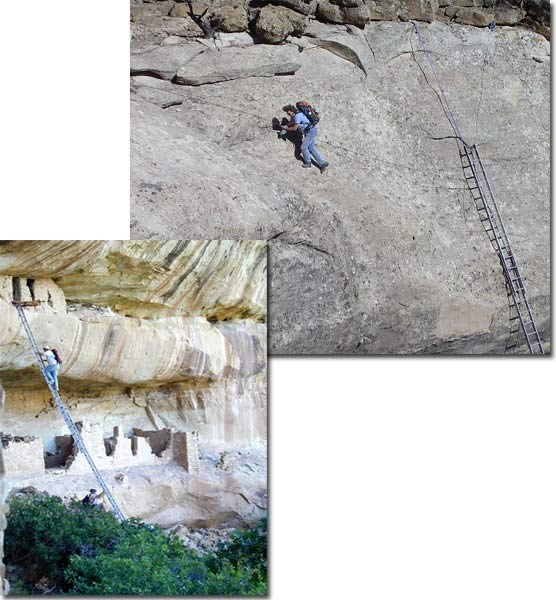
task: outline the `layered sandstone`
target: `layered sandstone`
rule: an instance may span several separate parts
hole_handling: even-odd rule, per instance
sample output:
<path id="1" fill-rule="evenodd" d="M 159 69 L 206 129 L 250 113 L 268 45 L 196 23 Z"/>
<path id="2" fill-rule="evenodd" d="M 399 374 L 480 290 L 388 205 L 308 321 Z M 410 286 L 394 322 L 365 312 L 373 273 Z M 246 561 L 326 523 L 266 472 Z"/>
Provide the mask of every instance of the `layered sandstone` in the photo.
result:
<path id="1" fill-rule="evenodd" d="M 0 246 L 0 274 L 35 279 L 52 278 L 72 303 L 84 303 L 110 307 L 113 311 L 123 315 L 142 317 L 179 315 L 198 316 L 216 320 L 231 318 L 251 318 L 264 321 L 266 313 L 266 248 L 264 242 L 250 241 L 239 242 L 225 241 L 155 241 L 143 240 L 138 242 L 116 241 L 23 241 L 3 242 Z M 3 300 L 10 300 L 9 285 L 4 284 Z"/>

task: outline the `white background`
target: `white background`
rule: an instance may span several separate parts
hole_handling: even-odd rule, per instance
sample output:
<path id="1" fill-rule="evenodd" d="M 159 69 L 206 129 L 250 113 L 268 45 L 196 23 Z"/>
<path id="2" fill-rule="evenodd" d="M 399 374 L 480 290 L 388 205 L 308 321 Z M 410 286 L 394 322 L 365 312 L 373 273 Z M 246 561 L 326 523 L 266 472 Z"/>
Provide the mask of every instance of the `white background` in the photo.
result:
<path id="1" fill-rule="evenodd" d="M 556 517 L 554 367 L 553 359 L 407 358 L 274 358 L 270 361 L 271 399 L 271 596 L 280 600 L 305 600 L 314 598 L 464 600 L 553 600 L 556 596 Z M 0 50 L 3 86 L 0 95 L 2 185 L 0 235 L 5 239 L 126 239 L 129 235 L 129 71 L 128 4 L 120 0 L 99 0 L 92 2 L 28 0 L 24 3 L 3 3 L 0 18 Z"/>

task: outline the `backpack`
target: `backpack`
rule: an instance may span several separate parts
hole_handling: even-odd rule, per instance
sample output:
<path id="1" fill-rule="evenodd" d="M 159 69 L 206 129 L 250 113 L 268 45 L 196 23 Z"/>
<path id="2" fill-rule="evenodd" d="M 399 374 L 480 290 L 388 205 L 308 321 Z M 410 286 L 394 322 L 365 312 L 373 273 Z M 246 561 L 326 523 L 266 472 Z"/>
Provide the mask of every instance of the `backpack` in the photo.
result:
<path id="1" fill-rule="evenodd" d="M 91 496 L 90 494 L 87 494 L 82 500 L 83 505 L 90 506 L 92 505 Z"/>
<path id="2" fill-rule="evenodd" d="M 58 364 L 62 364 L 62 361 L 57 350 L 56 349 L 52 349 L 52 352 L 55 358 L 58 363 Z"/>
<path id="3" fill-rule="evenodd" d="M 320 116 L 318 110 L 314 107 L 311 106 L 308 102 L 304 101 L 298 101 L 296 105 L 297 110 L 302 113 L 307 117 L 310 122 L 310 125 L 306 127 L 305 131 L 307 131 L 316 125 L 320 120 Z"/>

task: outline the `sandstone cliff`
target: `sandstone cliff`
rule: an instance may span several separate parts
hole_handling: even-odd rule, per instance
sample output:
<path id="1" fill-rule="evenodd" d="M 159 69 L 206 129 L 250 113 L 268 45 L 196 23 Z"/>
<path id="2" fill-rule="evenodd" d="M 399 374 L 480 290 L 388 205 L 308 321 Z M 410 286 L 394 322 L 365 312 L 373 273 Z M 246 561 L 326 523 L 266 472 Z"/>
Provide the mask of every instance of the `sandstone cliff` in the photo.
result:
<path id="1" fill-rule="evenodd" d="M 525 281 L 546 349 L 550 348 L 549 122 L 550 84 L 549 8 L 547 3 L 303 1 L 235 3 L 234 14 L 245 9 L 249 18 L 232 25 L 232 2 L 212 3 L 207 16 L 214 25 L 229 15 L 230 23 L 216 41 L 195 39 L 201 32 L 187 15 L 186 3 L 134 3 L 132 13 L 132 190 L 131 237 L 168 237 L 187 230 L 205 238 L 267 238 L 270 256 L 270 353 L 503 353 L 509 329 L 507 301 L 502 270 L 484 232 L 464 178 L 454 133 L 438 100 L 436 85 L 409 19 L 417 19 L 461 131 L 468 142 L 479 146 Z M 292 143 L 278 139 L 270 124 L 286 103 L 307 98 L 320 108 L 319 147 L 331 165 L 326 175 L 300 169 Z M 201 14 L 202 3 L 195 3 L 195 14 Z"/>
<path id="2" fill-rule="evenodd" d="M 106 477 L 126 515 L 133 515 L 169 526 L 180 522 L 188 526 L 228 526 L 259 519 L 266 505 L 266 244 L 255 241 L 227 241 L 57 242 L 40 241 L 0 243 L 0 376 L 7 395 L 2 419 L 3 467 L 9 487 L 29 485 L 68 497 L 83 494 L 94 482 L 87 465 L 70 441 L 65 424 L 51 402 L 12 300 L 38 304 L 24 309 L 38 344 L 57 348 L 63 359 L 59 375 L 60 391 L 99 468 L 106 471 Z"/>

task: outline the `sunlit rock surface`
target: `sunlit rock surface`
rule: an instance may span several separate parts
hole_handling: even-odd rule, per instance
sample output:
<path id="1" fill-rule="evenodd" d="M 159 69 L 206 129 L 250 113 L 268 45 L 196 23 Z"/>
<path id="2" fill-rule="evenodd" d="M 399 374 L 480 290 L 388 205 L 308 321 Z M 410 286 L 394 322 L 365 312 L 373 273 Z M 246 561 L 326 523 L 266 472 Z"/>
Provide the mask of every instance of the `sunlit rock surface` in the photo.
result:
<path id="1" fill-rule="evenodd" d="M 467 143 L 478 145 L 525 283 L 545 348 L 550 349 L 550 54 L 548 2 L 518 3 L 398 1 L 308 2 L 301 0 L 282 0 L 257 4 L 283 4 L 308 20 L 304 34 L 291 34 L 279 48 L 296 48 L 299 67 L 292 75 L 238 79 L 198 86 L 182 85 L 143 76 L 131 77 L 131 236 L 163 238 L 185 230 L 217 238 L 257 238 L 269 240 L 270 313 L 269 352 L 291 354 L 504 353 L 510 327 L 504 277 L 497 254 L 490 245 L 465 180 L 454 130 L 438 98 L 439 89 L 410 19 L 415 19 L 455 118 Z M 279 139 L 271 126 L 273 117 L 282 119 L 284 104 L 306 99 L 321 110 L 317 146 L 330 165 L 324 176 L 316 169 L 302 169 L 291 142 Z M 163 44 L 165 37 L 154 23 L 148 46 Z M 215 58 L 229 49 L 217 50 L 213 45 L 204 50 Z M 197 46 L 199 42 L 183 37 L 181 44 Z M 147 40 L 136 38 L 133 44 L 141 47 Z"/>

